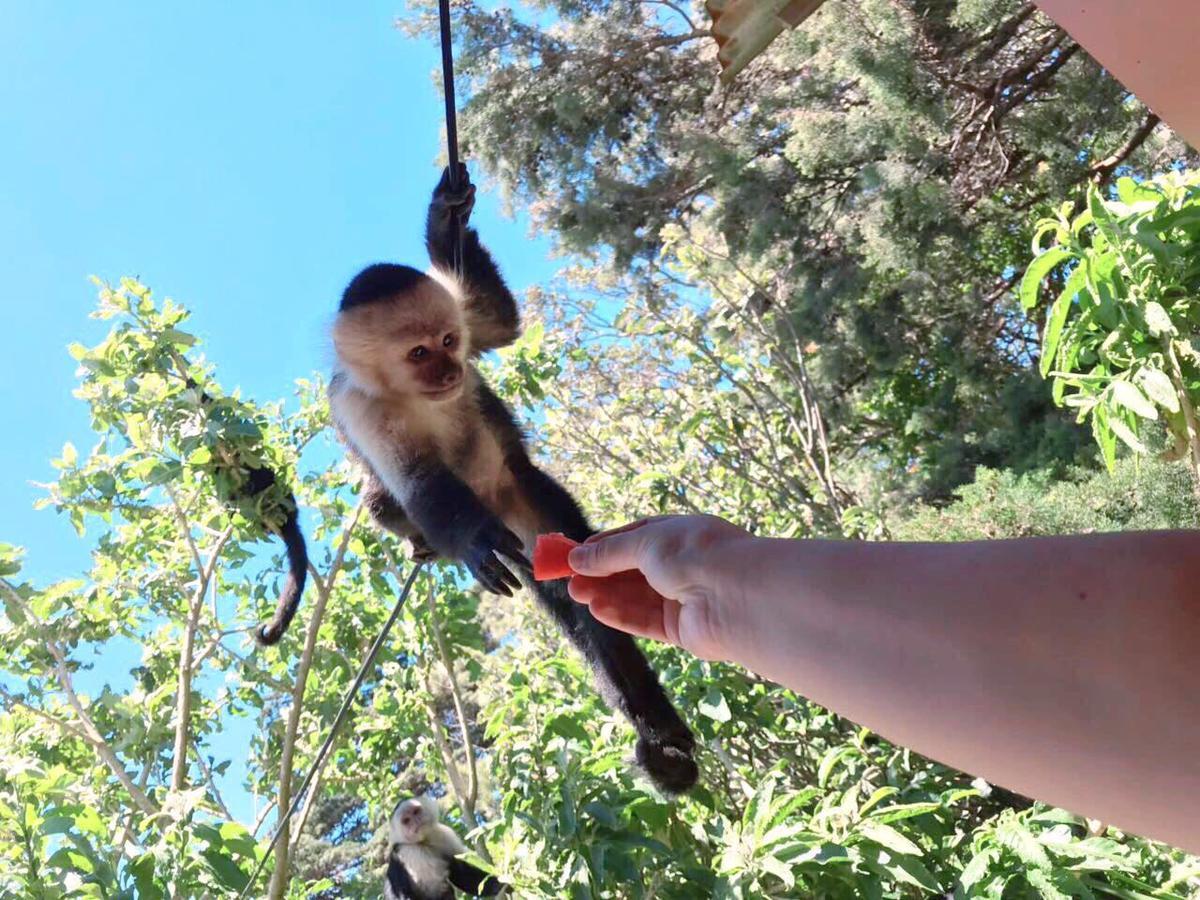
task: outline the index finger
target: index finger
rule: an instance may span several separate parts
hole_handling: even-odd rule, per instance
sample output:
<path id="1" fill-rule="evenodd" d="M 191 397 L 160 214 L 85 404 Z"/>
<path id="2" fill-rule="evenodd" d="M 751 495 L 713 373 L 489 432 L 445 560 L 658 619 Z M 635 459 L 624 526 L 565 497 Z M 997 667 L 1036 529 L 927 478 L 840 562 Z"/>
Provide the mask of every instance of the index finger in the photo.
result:
<path id="1" fill-rule="evenodd" d="M 628 532 L 648 524 L 674 517 L 670 515 L 658 515 L 638 519 L 621 526 L 600 531 L 588 537 L 583 543 L 593 543 L 597 541 L 614 535 Z"/>

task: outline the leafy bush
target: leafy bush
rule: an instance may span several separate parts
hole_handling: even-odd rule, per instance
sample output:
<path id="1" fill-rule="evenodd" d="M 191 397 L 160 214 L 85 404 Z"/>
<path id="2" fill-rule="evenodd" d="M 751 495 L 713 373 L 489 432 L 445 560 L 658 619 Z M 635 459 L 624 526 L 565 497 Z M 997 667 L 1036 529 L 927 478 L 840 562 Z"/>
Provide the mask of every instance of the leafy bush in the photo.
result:
<path id="1" fill-rule="evenodd" d="M 1200 385 L 1200 172 L 1170 174 L 1144 184 L 1125 177 L 1116 182 L 1116 198 L 1106 198 L 1096 186 L 1088 188 L 1086 209 L 1074 216 L 1074 203 L 1065 203 L 1056 217 L 1040 223 L 1033 242 L 1036 254 L 1045 235 L 1054 235 L 1054 244 L 1038 255 L 1025 273 L 1020 292 L 1026 310 L 1037 306 L 1042 280 L 1051 275 L 1057 295 L 1047 313 L 1042 342 L 1041 373 L 1052 378 L 1055 401 L 1077 409 L 1079 421 L 1089 420 L 1107 466 L 1113 467 L 1118 439 L 1139 454 L 1148 452 L 1142 436 L 1147 422 L 1164 421 L 1180 455 L 1189 457 L 1200 493 L 1200 432 L 1196 415 Z"/>
<path id="2" fill-rule="evenodd" d="M 209 428 L 183 373 L 223 396 L 184 327 L 186 312 L 131 282 L 103 290 L 100 312 L 116 326 L 96 348 L 73 348 L 98 441 L 87 453 L 64 451 L 48 501 L 97 541 L 85 576 L 43 587 L 21 581 L 19 552 L 0 546 L 0 898 L 217 898 L 234 896 L 260 855 L 277 814 L 311 761 L 363 653 L 387 614 L 401 574 L 390 541 L 363 522 L 348 468 L 331 462 L 319 382 L 302 382 L 294 414 L 231 397 L 224 406 L 255 430 Z M 730 665 L 704 663 L 668 647 L 648 647 L 657 669 L 697 732 L 703 786 L 684 799 L 666 802 L 630 771 L 632 733 L 599 701 L 579 661 L 528 598 L 501 601 L 463 590 L 461 573 L 445 566 L 424 574 L 292 832 L 281 843 L 270 888 L 260 881 L 254 896 L 325 899 L 378 897 L 386 818 L 401 795 L 429 790 L 474 850 L 525 898 L 914 898 L 948 892 L 957 897 L 1185 897 L 1200 885 L 1197 860 L 1022 800 L 892 745 L 787 691 Z M 1110 481 L 1079 473 L 1067 484 L 986 472 L 950 508 L 894 524 L 895 531 L 950 537 L 1192 523 L 1183 467 L 1126 462 Z M 271 608 L 279 571 L 249 510 L 228 511 L 210 465 L 221 441 L 261 440 L 272 463 L 293 471 L 315 562 L 312 585 L 291 631 L 276 649 L 256 649 L 249 632 Z M 540 404 L 547 372 L 536 331 L 498 363 L 505 392 Z M 588 490 L 611 515 L 636 511 L 645 491 L 615 467 L 594 469 Z M 768 488 L 750 481 L 727 493 L 727 514 L 744 520 L 771 505 Z M 257 821 L 238 821 L 225 802 L 232 765 L 246 765 L 241 788 L 257 798 Z M 803 509 L 776 508 L 771 524 L 804 531 Z M 250 726 L 250 745 L 229 736 L 240 719 Z M 616 439 L 616 423 L 594 427 L 598 440 Z M 543 435 L 570 424 L 556 415 L 542 424 Z M 108 660 L 103 678 L 88 669 L 100 657 Z"/>

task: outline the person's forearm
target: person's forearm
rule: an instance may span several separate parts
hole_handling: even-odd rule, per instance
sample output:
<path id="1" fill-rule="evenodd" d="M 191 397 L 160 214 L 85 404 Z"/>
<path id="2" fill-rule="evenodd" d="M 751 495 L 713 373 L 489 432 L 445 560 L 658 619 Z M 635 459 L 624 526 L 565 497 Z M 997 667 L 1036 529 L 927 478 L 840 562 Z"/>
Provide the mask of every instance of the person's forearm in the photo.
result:
<path id="1" fill-rule="evenodd" d="M 756 540 L 739 555 L 739 570 L 745 573 L 745 626 L 736 626 L 729 649 L 734 660 L 914 750 L 1010 789 L 1193 851 L 1200 851 L 1200 831 L 1193 806 L 1200 795 L 1200 690 L 1196 685 L 1200 643 L 1200 534 L 1148 533 L 954 544 L 903 544 Z"/>

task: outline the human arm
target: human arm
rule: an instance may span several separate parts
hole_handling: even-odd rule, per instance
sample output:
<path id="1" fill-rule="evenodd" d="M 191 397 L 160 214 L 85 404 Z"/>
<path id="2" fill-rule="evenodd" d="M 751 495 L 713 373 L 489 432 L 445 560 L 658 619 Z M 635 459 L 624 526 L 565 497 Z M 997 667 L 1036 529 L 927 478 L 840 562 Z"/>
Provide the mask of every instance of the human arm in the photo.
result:
<path id="1" fill-rule="evenodd" d="M 1196 649 L 1200 642 L 1200 535 L 1183 532 L 1130 533 L 952 544 L 795 541 L 755 538 L 716 518 L 666 517 L 598 538 L 571 553 L 572 568 L 591 577 L 638 569 L 615 584 L 576 577 L 570 591 L 602 621 L 632 633 L 673 642 L 704 657 L 738 662 L 918 752 L 1028 795 L 1194 851 L 1200 850 L 1200 831 L 1188 797 L 1200 796 L 1200 695 L 1194 686 Z"/>

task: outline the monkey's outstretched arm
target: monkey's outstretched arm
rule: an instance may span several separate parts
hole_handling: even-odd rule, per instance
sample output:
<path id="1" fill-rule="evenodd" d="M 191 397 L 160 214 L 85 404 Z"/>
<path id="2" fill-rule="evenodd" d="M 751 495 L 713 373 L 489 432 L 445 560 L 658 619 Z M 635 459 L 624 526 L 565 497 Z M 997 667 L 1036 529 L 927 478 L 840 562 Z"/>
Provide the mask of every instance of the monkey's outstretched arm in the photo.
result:
<path id="1" fill-rule="evenodd" d="M 502 882 L 480 869 L 458 858 L 453 858 L 448 861 L 448 879 L 453 886 L 466 893 L 476 896 L 490 897 L 499 895 L 505 886 Z"/>
<path id="2" fill-rule="evenodd" d="M 520 539 L 480 501 L 471 488 L 434 456 L 422 456 L 403 463 L 397 460 L 381 467 L 376 459 L 371 461 L 372 467 L 392 495 L 398 498 L 407 516 L 431 548 L 443 557 L 464 563 L 479 582 L 490 591 L 509 597 L 521 583 L 496 554 L 502 554 L 520 565 L 528 566 Z"/>
<path id="3" fill-rule="evenodd" d="M 465 296 L 465 310 L 471 335 L 471 353 L 475 355 L 509 344 L 516 338 L 519 330 L 519 315 L 516 302 L 489 252 L 483 246 L 475 229 L 466 226 L 474 203 L 475 186 L 470 182 L 465 164 L 460 163 L 458 187 L 452 191 L 449 185 L 449 168 L 445 170 L 432 198 L 427 215 L 426 242 L 431 261 L 444 272 L 454 273 L 453 256 L 456 238 L 453 222 L 456 214 L 463 228 L 463 257 L 460 277 Z"/>

